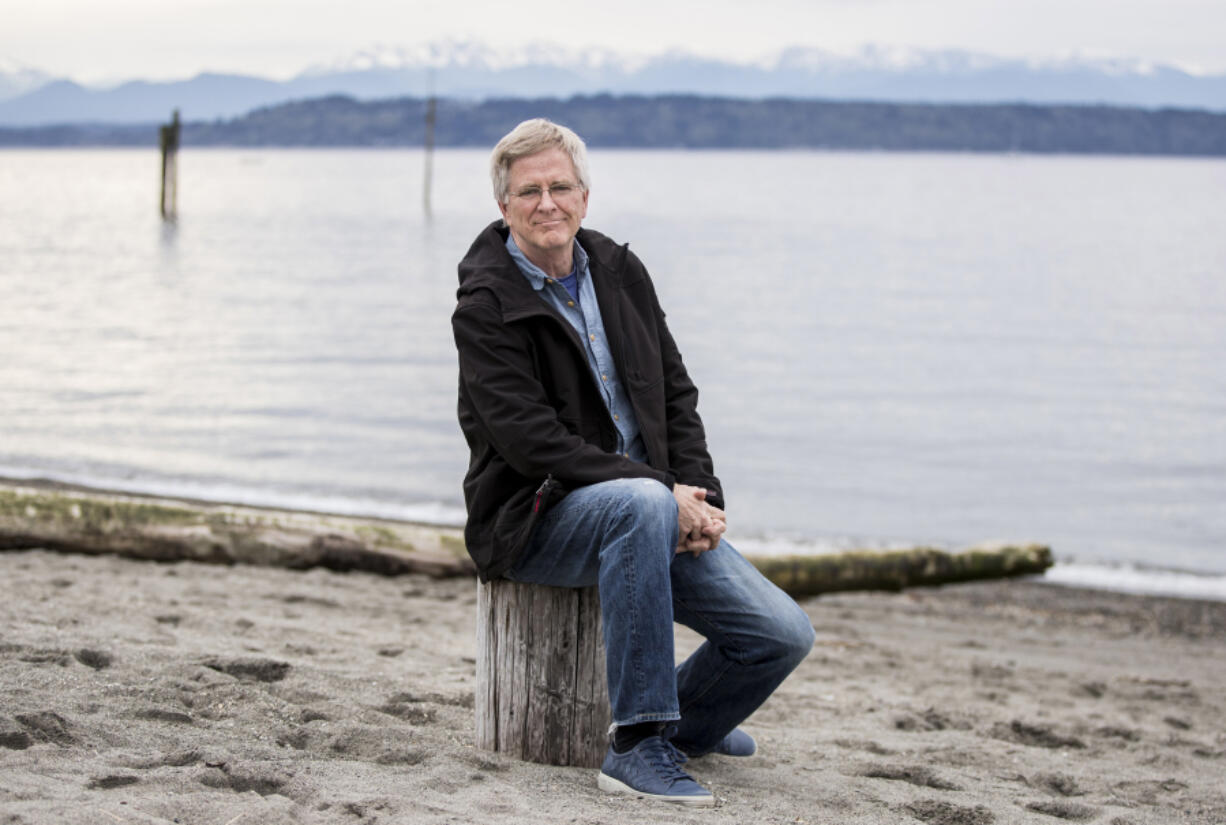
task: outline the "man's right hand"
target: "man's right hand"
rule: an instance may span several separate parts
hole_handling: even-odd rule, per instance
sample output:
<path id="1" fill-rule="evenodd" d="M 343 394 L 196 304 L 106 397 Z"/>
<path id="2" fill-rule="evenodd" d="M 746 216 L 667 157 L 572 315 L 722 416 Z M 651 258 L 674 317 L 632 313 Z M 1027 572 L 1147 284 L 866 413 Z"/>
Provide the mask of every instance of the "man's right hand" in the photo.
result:
<path id="1" fill-rule="evenodd" d="M 679 542 L 675 552 L 691 552 L 696 556 L 717 546 L 720 537 L 726 528 L 722 512 L 705 501 L 706 489 L 679 484 L 674 484 L 673 493 L 678 505 Z"/>

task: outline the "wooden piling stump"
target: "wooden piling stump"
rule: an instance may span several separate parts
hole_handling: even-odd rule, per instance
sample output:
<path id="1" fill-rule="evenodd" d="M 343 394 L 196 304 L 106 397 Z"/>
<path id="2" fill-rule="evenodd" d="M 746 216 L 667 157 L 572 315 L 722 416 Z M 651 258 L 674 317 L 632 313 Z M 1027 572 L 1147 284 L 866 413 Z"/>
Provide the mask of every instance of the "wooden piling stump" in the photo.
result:
<path id="1" fill-rule="evenodd" d="M 163 219 L 173 221 L 177 216 L 177 154 L 181 140 L 181 124 L 179 110 L 175 108 L 171 123 L 160 127 L 159 138 L 162 164 L 161 169 L 160 212 Z"/>
<path id="2" fill-rule="evenodd" d="M 569 766 L 599 767 L 607 749 L 607 732 L 610 716 L 598 588 L 575 589 L 542 586 L 499 580 L 478 584 L 476 719 L 477 746 L 530 761 Z"/>

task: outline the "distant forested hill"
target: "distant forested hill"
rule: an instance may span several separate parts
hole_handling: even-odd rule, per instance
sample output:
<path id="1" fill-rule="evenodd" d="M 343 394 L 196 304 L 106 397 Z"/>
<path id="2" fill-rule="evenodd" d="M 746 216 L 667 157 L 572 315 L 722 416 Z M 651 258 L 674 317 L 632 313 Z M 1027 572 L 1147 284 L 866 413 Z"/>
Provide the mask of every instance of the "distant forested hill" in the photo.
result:
<path id="1" fill-rule="evenodd" d="M 478 102 L 439 100 L 435 138 L 440 147 L 488 147 L 522 119 L 541 115 L 573 127 L 592 147 L 909 150 L 1226 156 L 1226 114 L 1195 110 L 1019 104 L 904 104 L 776 99 L 754 100 L 692 96 L 597 96 L 558 99 L 500 99 Z M 183 146 L 360 147 L 423 145 L 426 101 L 412 98 L 362 102 L 346 97 L 326 97 L 258 109 L 238 119 L 186 123 Z M 147 124 L 128 126 L 80 125 L 0 130 L 0 146 L 87 146 L 156 145 L 156 128 Z"/>

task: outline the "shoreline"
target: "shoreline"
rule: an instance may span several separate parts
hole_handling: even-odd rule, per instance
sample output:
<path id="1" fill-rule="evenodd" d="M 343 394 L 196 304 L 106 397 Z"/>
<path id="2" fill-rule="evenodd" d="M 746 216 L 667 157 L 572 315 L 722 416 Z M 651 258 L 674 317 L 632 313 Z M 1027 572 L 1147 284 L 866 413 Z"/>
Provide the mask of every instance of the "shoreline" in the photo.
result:
<path id="1" fill-rule="evenodd" d="M 400 823 L 510 825 L 541 822 L 786 823 L 997 825 L 1065 820 L 1128 825 L 1208 824 L 1226 821 L 1226 731 L 1226 603 L 1108 594 L 1016 579 L 899 593 L 844 593 L 800 601 L 819 633 L 812 653 L 745 726 L 759 740 L 759 754 L 746 760 L 707 756 L 687 766 L 723 803 L 703 814 L 601 794 L 592 771 L 528 764 L 474 748 L 475 587 L 472 581 L 190 562 L 161 563 L 26 550 L 0 553 L 0 575 L 10 586 L 0 616 L 0 817 L 19 825 L 74 825 L 78 823 Z M 681 628 L 676 635 L 679 656 L 697 646 L 697 636 Z"/>

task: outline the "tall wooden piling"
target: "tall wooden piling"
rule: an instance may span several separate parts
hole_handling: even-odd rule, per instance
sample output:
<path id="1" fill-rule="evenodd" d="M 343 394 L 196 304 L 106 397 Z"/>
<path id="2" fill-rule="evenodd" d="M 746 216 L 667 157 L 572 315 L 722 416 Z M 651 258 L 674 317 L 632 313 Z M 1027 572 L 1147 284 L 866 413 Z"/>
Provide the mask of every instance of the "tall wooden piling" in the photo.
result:
<path id="1" fill-rule="evenodd" d="M 161 155 L 161 185 L 159 206 L 161 215 L 164 220 L 175 220 L 177 216 L 177 154 L 180 143 L 181 126 L 179 109 L 174 109 L 171 123 L 160 127 L 159 131 Z"/>
<path id="2" fill-rule="evenodd" d="M 432 186 L 432 166 L 435 137 L 435 127 L 437 116 L 437 99 L 432 93 L 427 100 L 425 119 L 424 150 L 423 209 L 426 216 L 430 216 L 432 212 L 431 194 Z"/>

